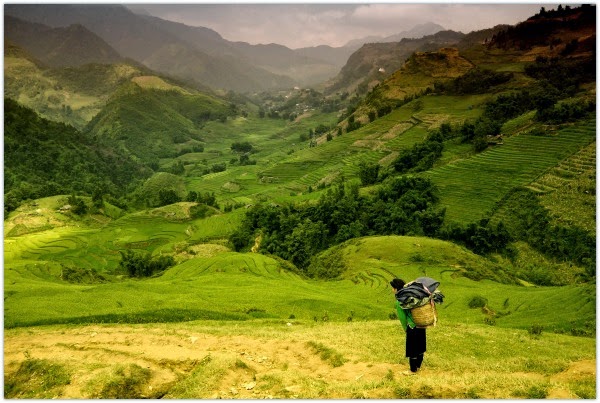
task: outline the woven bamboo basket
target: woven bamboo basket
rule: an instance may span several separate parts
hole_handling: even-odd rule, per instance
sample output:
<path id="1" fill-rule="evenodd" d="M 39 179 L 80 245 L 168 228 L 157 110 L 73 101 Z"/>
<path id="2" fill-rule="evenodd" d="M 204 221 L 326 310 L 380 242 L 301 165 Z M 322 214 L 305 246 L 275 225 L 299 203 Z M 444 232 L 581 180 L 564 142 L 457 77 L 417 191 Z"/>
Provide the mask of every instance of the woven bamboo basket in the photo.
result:
<path id="1" fill-rule="evenodd" d="M 424 305 L 417 307 L 411 309 L 411 314 L 414 322 L 417 327 L 422 328 L 426 328 L 435 326 L 437 322 L 437 314 L 435 305 L 432 301 Z"/>

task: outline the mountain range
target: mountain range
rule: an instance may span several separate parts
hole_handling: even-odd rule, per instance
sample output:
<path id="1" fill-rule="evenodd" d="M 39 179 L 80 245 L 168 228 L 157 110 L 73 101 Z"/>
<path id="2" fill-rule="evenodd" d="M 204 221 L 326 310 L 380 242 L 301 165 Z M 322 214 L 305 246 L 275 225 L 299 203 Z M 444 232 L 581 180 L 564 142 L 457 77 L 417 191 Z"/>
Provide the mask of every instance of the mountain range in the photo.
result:
<path id="1" fill-rule="evenodd" d="M 88 60 L 92 62 L 106 62 L 123 58 L 129 58 L 159 72 L 195 83 L 200 83 L 216 90 L 248 92 L 315 85 L 335 76 L 351 54 L 365 42 L 380 40 L 384 42 L 434 33 L 443 28 L 434 24 L 423 24 L 388 38 L 366 38 L 360 41 L 352 41 L 345 46 L 336 48 L 324 45 L 293 50 L 278 44 L 253 45 L 243 42 L 228 42 L 215 31 L 204 27 L 194 27 L 142 14 L 136 14 L 122 5 L 101 5 L 49 4 L 42 7 L 30 4 L 6 4 L 5 9 L 5 38 L 29 51 L 33 55 L 50 64 L 78 65 Z M 71 43 L 69 47 L 61 49 L 51 42 L 51 37 L 59 37 L 62 44 Z M 41 31 L 53 34 L 42 43 L 35 43 Z M 72 46 L 79 36 L 84 40 L 85 46 Z M 80 56 L 68 55 L 70 50 L 84 50 Z"/>

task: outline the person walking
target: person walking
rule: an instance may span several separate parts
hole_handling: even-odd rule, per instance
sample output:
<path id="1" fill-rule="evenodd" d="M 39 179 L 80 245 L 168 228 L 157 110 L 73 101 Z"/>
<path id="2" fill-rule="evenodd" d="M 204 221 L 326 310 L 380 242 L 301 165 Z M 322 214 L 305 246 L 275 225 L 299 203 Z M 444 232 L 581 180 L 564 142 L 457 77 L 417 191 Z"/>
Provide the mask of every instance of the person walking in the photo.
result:
<path id="1" fill-rule="evenodd" d="M 409 309 L 403 309 L 400 304 L 400 303 L 396 298 L 396 308 L 398 317 L 406 333 L 405 355 L 409 360 L 410 373 L 406 373 L 411 375 L 415 374 L 421 367 L 426 349 L 426 329 L 417 327 L 414 322 Z M 405 283 L 402 279 L 394 278 L 390 283 L 390 284 L 395 295 L 404 288 Z"/>

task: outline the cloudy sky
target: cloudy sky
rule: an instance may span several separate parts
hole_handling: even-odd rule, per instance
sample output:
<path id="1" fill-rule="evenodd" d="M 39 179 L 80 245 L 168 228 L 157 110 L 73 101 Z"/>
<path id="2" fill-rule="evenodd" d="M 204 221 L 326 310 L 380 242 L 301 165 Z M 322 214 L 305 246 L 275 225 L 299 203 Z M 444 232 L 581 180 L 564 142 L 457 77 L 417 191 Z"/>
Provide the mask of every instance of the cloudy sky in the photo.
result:
<path id="1" fill-rule="evenodd" d="M 192 3 L 170 4 L 156 4 L 130 3 L 129 7 L 138 11 L 142 9 L 155 16 L 193 26 L 211 27 L 229 41 L 244 41 L 252 44 L 265 43 L 277 43 L 293 48 L 321 45 L 342 46 L 351 40 L 372 35 L 387 36 L 411 29 L 413 26 L 427 22 L 434 22 L 445 28 L 465 33 L 502 24 L 515 24 L 539 12 L 542 6 L 549 10 L 557 7 L 557 4 L 480 2 L 476 3 L 425 3 L 421 2 L 403 3 L 396 2 L 364 3 L 348 2 L 342 3 L 275 3 L 251 4 L 242 2 L 235 3 L 197 4 Z"/>

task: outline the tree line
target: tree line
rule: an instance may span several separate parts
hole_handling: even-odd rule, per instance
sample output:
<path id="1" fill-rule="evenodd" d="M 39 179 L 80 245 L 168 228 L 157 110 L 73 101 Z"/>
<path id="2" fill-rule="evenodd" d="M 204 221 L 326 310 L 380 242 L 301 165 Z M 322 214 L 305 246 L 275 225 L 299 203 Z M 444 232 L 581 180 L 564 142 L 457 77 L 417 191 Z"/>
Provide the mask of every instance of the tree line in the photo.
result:
<path id="1" fill-rule="evenodd" d="M 61 194 L 93 194 L 99 189 L 116 197 L 122 197 L 129 193 L 137 182 L 151 175 L 151 170 L 120 150 L 103 146 L 71 126 L 42 118 L 30 109 L 20 105 L 12 99 L 5 98 L 4 103 L 5 118 L 4 123 L 4 194 L 5 214 L 16 209 L 23 201 Z"/>
<path id="2" fill-rule="evenodd" d="M 463 228 L 456 226 L 451 230 L 443 230 L 445 210 L 438 205 L 438 189 L 429 179 L 410 176 L 397 176 L 386 179 L 373 194 L 360 195 L 358 184 L 354 182 L 345 185 L 342 180 L 326 191 L 317 202 L 300 204 L 289 203 L 281 205 L 263 203 L 254 206 L 247 211 L 242 223 L 229 239 L 236 252 L 248 249 L 260 238 L 259 251 L 277 256 L 292 263 L 308 275 L 319 276 L 309 266 L 318 253 L 352 238 L 375 235 L 409 235 L 447 238 L 471 248 L 478 253 L 486 253 L 503 250 L 510 240 L 502 226 L 491 226 L 487 221 Z"/>

